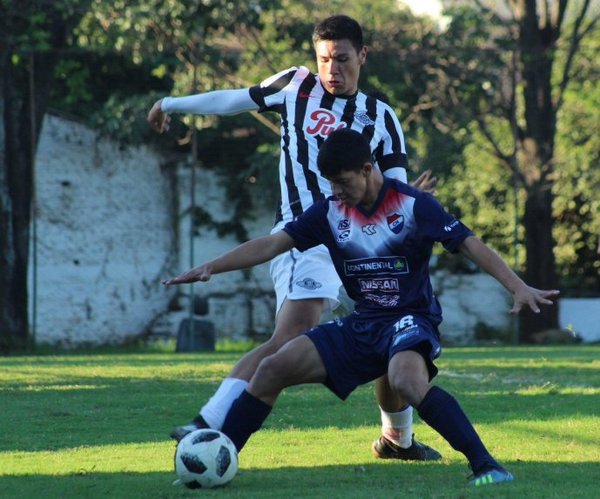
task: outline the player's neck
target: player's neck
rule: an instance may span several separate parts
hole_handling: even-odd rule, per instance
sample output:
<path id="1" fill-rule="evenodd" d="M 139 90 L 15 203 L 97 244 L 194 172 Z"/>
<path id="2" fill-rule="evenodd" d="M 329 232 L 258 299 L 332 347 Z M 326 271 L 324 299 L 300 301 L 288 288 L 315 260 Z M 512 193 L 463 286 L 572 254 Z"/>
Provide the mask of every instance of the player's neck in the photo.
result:
<path id="1" fill-rule="evenodd" d="M 379 194 L 382 188 L 384 183 L 382 174 L 377 170 L 374 169 L 368 179 L 367 186 L 365 193 L 359 205 L 362 209 L 366 211 L 370 211 L 378 200 Z"/>

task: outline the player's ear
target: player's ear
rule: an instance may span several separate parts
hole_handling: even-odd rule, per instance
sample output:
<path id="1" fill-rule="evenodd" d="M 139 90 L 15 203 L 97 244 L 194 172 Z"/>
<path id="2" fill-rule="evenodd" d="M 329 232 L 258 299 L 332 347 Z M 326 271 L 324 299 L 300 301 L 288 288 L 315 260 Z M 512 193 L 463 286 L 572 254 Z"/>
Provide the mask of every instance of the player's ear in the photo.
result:
<path id="1" fill-rule="evenodd" d="M 366 46 L 363 46 L 361 50 L 358 52 L 358 56 L 359 64 L 361 65 L 365 63 L 366 61 L 367 54 L 368 50 Z"/>
<path id="2" fill-rule="evenodd" d="M 369 162 L 367 162 L 363 164 L 362 171 L 365 175 L 367 178 L 372 172 L 373 168 L 373 164 Z"/>

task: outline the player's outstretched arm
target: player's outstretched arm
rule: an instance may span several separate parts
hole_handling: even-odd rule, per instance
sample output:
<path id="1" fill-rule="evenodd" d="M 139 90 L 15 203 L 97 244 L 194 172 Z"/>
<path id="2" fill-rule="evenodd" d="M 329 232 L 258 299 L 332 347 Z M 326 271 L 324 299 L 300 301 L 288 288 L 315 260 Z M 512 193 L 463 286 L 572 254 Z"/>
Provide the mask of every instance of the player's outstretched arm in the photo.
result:
<path id="1" fill-rule="evenodd" d="M 237 89 L 216 90 L 204 93 L 178 97 L 166 97 L 155 102 L 148 114 L 147 120 L 152 128 L 159 133 L 168 131 L 170 120 L 168 113 L 186 113 L 202 115 L 232 115 L 250 111 L 257 111 L 259 107 L 250 96 L 250 90 L 247 88 Z"/>
<path id="2" fill-rule="evenodd" d="M 529 286 L 513 272 L 499 255 L 491 249 L 475 236 L 469 236 L 459 247 L 460 251 L 477 264 L 480 268 L 488 273 L 498 280 L 513 296 L 513 306 L 509 313 L 517 314 L 525 307 L 529 307 L 534 313 L 540 313 L 539 305 L 553 305 L 552 298 L 558 296 L 559 290 L 540 290 Z"/>
<path id="3" fill-rule="evenodd" d="M 274 257 L 290 249 L 294 246 L 294 241 L 286 232 L 281 231 L 271 235 L 251 240 L 244 243 L 238 246 L 232 250 L 216 258 L 197 267 L 187 271 L 176 277 L 161 281 L 165 285 L 172 285 L 197 282 L 200 281 L 204 282 L 209 280 L 213 274 L 216 274 L 251 267 L 269 261 Z"/>

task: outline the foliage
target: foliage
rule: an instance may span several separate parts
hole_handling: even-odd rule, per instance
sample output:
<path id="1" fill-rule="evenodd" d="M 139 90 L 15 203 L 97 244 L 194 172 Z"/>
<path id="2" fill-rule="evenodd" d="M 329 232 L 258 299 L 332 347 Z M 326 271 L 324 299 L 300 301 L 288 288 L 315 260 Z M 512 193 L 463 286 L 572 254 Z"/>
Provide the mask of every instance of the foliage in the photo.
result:
<path id="1" fill-rule="evenodd" d="M 519 52 L 517 26 L 481 4 L 448 11 L 451 21 L 444 36 L 435 40 L 434 51 L 437 57 L 428 90 L 422 97 L 438 103 L 431 113 L 431 120 L 441 132 L 453 136 L 463 153 L 453 163 L 451 179 L 445 176 L 438 195 L 449 208 L 462 217 L 476 232 L 498 249 L 518 271 L 534 264 L 524 250 L 527 234 L 524 222 L 526 201 L 551 188 L 554 196 L 552 233 L 555 241 L 554 254 L 564 294 L 596 293 L 600 286 L 600 263 L 595 252 L 598 239 L 598 206 L 594 192 L 598 184 L 598 169 L 592 167 L 600 154 L 597 140 L 588 133 L 597 124 L 598 66 L 592 57 L 598 47 L 600 32 L 594 26 L 593 11 L 589 18 L 577 52 L 571 62 L 570 83 L 560 102 L 562 70 L 568 66 L 572 39 L 566 35 L 574 30 L 573 13 L 563 28 L 564 33 L 553 53 L 555 60 L 553 76 L 555 105 L 558 110 L 554 152 L 549 164 L 536 165 L 533 156 L 527 157 L 530 140 L 526 136 L 535 125 L 526 120 L 524 102 L 526 85 L 518 58 Z M 541 225 L 543 221 L 534 219 L 531 223 Z"/>
<path id="2" fill-rule="evenodd" d="M 269 0 L 242 2 L 223 0 L 39 0 L 23 2 L 0 1 L 1 51 L 12 72 L 3 69 L 0 82 L 10 73 L 18 99 L 26 107 L 31 53 L 39 57 L 37 78 L 44 78 L 37 101 L 40 125 L 47 93 L 49 107 L 78 117 L 127 144 L 151 141 L 170 157 L 190 155 L 193 140 L 191 130 L 197 128 L 197 156 L 202 166 L 219 172 L 236 204 L 231 224 L 219 228 L 234 231 L 239 239 L 246 236 L 233 222 L 251 219 L 254 208 L 274 205 L 277 192 L 277 122 L 274 116 L 179 117 L 168 136 L 158 137 L 150 132 L 144 118 L 153 101 L 161 96 L 249 86 L 286 67 L 304 64 L 315 71 L 310 37 L 315 22 L 332 13 L 344 12 L 362 21 L 370 51 L 359 82 L 363 90 L 385 96 L 400 116 L 407 139 L 412 178 L 417 171 L 431 167 L 440 178 L 439 198 L 503 255 L 520 271 L 526 268 L 531 237 L 525 225 L 527 201 L 552 187 L 553 254 L 562 283 L 571 294 L 597 293 L 600 288 L 600 261 L 595 253 L 600 227 L 598 196 L 600 147 L 597 136 L 599 86 L 597 53 L 600 43 L 597 8 L 580 20 L 576 10 L 589 1 L 549 2 L 554 6 L 569 6 L 560 30 L 547 26 L 544 32 L 552 41 L 541 59 L 553 58 L 551 80 L 554 96 L 559 91 L 556 131 L 550 143 L 553 154 L 547 175 L 534 161 L 527 162 L 529 127 L 524 105 L 527 96 L 526 75 L 534 67 L 519 60 L 523 37 L 517 7 L 526 5 L 520 0 L 507 3 L 512 18 L 490 7 L 494 2 L 453 2 L 444 22 L 415 16 L 395 0 L 347 3 L 340 0 Z M 30 143 L 17 147 L 24 165 L 31 148 Z M 30 114 L 23 108 L 15 113 L 27 128 Z M 14 197 L 28 209 L 28 196 L 24 190 Z M 26 134 L 17 131 L 13 135 L 25 140 Z M 54 78 L 41 72 L 53 68 Z M 23 227 L 27 230 L 27 215 L 22 216 Z M 560 71 L 566 66 L 568 81 Z M 22 172 L 13 178 L 26 179 Z"/>
<path id="3" fill-rule="evenodd" d="M 557 141 L 557 157 L 556 198 L 554 206 L 556 221 L 555 229 L 557 260 L 561 274 L 571 294 L 580 295 L 600 290 L 600 260 L 596 252 L 599 243 L 600 231 L 600 200 L 597 194 L 600 189 L 600 141 L 595 129 L 600 121 L 600 86 L 597 76 L 574 83 L 571 91 L 565 97 L 565 107 L 569 111 L 564 113 Z"/>
<path id="4" fill-rule="evenodd" d="M 370 55 L 361 75 L 362 90 L 384 96 L 395 107 L 405 131 L 413 174 L 430 167 L 441 180 L 438 194 L 442 202 L 519 269 L 524 269 L 526 255 L 522 222 L 525 193 L 507 162 L 516 148 L 510 123 L 515 110 L 519 126 L 525 126 L 515 64 L 515 25 L 482 4 L 460 6 L 447 10 L 447 27 L 429 18 L 418 18 L 392 0 L 349 5 L 338 2 L 276 0 L 232 8 L 232 3 L 216 0 L 199 3 L 178 0 L 95 3 L 77 31 L 79 44 L 87 50 L 85 62 L 64 62 L 72 77 L 61 86 L 75 91 L 62 93 L 69 109 L 90 107 L 90 122 L 127 143 L 145 141 L 152 137 L 143 118 L 155 94 L 185 95 L 191 92 L 252 85 L 282 68 L 301 64 L 315 70 L 310 38 L 315 20 L 340 10 L 363 21 Z M 599 150 L 593 134 L 581 130 L 594 130 L 598 67 L 592 55 L 598 43 L 597 30 L 584 39 L 575 63 L 577 70 L 557 127 L 557 185 L 554 209 L 557 265 L 564 284 L 571 282 L 589 290 L 598 289 L 598 260 L 594 258 L 595 235 L 599 233 L 593 194 L 597 175 L 592 167 Z M 181 117 L 181 124 L 172 135 L 178 141 L 161 138 L 159 143 L 186 154 L 191 143 L 186 127 L 198 126 L 198 155 L 204 166 L 219 171 L 229 192 L 242 196 L 234 217 L 249 217 L 255 198 L 264 204 L 274 206 L 277 192 L 275 171 L 278 137 L 252 117 Z M 556 53 L 562 66 L 568 54 L 563 43 Z M 262 117 L 277 126 L 274 116 Z M 580 229 L 569 236 L 573 225 Z"/>

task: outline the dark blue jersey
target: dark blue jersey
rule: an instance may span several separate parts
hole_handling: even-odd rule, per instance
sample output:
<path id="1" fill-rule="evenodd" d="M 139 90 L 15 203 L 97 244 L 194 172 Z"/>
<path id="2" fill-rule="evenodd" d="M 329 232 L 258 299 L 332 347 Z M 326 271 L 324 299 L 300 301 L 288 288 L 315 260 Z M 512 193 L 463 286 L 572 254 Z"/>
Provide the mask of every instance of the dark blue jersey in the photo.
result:
<path id="1" fill-rule="evenodd" d="M 441 242 L 448 251 L 455 252 L 459 246 L 472 232 L 464 225 L 446 212 L 434 197 L 397 180 L 384 178 L 384 184 L 372 209 L 368 212 L 360 207 L 348 207 L 334 197 L 315 203 L 296 220 L 287 224 L 284 229 L 294 240 L 296 247 L 302 251 L 321 244 L 328 248 L 337 271 L 349 296 L 356 302 L 356 311 L 375 316 L 404 314 L 412 312 L 427 315 L 432 321 L 441 322 L 441 308 L 433 292 L 429 275 L 429 261 L 434 243 Z"/>

